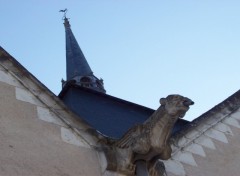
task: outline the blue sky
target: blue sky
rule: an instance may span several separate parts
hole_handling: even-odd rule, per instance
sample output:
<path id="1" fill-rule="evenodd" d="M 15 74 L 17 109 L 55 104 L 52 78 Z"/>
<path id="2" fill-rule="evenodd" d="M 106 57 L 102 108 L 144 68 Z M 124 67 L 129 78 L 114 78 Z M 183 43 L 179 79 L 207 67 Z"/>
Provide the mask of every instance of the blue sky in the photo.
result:
<path id="1" fill-rule="evenodd" d="M 47 1 L 26 0 L 22 1 L 14 0 L 0 0 L 1 6 L 1 25 L 0 29 L 1 39 L 0 45 L 14 57 L 44 84 L 57 95 L 61 89 L 61 79 L 66 77 L 65 72 L 65 36 L 62 15 L 58 10 L 67 8 L 73 32 L 95 75 L 104 79 L 105 87 L 108 94 L 155 109 L 159 106 L 159 99 L 170 94 L 180 94 L 191 98 L 195 103 L 186 115 L 185 119 L 192 120 L 222 101 L 239 89 L 240 81 L 239 77 L 240 73 L 240 1 L 226 0 L 172 0 L 168 1 L 154 0 L 77 0 L 59 1 L 55 0 Z"/>

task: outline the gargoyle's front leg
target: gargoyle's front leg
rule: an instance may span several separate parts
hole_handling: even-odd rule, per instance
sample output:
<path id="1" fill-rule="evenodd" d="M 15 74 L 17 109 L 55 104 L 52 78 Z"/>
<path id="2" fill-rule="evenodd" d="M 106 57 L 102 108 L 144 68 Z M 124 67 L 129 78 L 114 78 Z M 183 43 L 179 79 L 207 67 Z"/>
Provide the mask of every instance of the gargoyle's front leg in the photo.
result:
<path id="1" fill-rule="evenodd" d="M 158 158 L 162 160 L 168 160 L 171 156 L 172 150 L 170 145 L 167 145 L 162 152 L 158 155 L 159 157 Z"/>

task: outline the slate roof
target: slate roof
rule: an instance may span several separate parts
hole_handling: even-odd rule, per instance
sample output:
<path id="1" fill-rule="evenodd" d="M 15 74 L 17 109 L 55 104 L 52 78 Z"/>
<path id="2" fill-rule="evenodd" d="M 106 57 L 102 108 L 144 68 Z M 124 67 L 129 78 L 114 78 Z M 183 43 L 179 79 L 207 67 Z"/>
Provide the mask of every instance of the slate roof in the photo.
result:
<path id="1" fill-rule="evenodd" d="M 131 102 L 118 98 L 99 92 L 86 88 L 77 85 L 73 83 L 68 83 L 61 92 L 59 96 L 71 110 L 77 114 L 86 121 L 89 125 L 93 127 L 100 132 L 105 135 L 112 138 L 119 138 L 130 128 L 137 124 L 143 123 L 154 111 L 154 110 Z M 181 119 L 174 125 L 173 133 L 177 132 L 190 122 Z"/>

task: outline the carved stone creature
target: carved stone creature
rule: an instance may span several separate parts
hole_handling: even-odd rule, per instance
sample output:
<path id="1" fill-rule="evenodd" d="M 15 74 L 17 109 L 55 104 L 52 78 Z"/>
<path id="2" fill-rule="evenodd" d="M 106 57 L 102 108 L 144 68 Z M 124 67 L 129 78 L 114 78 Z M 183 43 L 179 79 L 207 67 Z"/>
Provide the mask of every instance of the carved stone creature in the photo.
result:
<path id="1" fill-rule="evenodd" d="M 180 95 L 170 95 L 165 98 L 161 98 L 160 101 L 161 106 L 146 120 L 143 124 L 137 125 L 132 128 L 119 140 L 115 144 L 116 147 L 123 148 L 131 148 L 133 153 L 142 155 L 148 158 L 144 158 L 148 160 L 153 156 L 149 153 L 153 153 L 159 155 L 159 158 L 164 160 L 170 158 L 172 150 L 168 141 L 170 137 L 173 127 L 178 118 L 183 118 L 185 114 L 188 110 L 190 105 L 192 105 L 195 103 L 193 101 L 187 98 Z M 136 156 L 135 160 L 142 157 Z M 146 154 L 150 154 L 148 157 Z"/>
<path id="2" fill-rule="evenodd" d="M 157 168 L 159 159 L 166 160 L 170 158 L 172 150 L 169 143 L 169 139 L 171 135 L 172 130 L 178 118 L 183 118 L 185 114 L 188 110 L 190 105 L 194 105 L 194 102 L 188 98 L 184 97 L 180 95 L 170 95 L 165 98 L 161 98 L 160 101 L 161 106 L 142 124 L 137 125 L 128 130 L 123 136 L 123 137 L 116 141 L 111 144 L 111 155 L 107 154 L 107 157 L 109 161 L 113 162 L 113 156 L 115 159 L 116 163 L 114 167 L 108 167 L 110 169 L 127 172 L 131 173 L 134 172 L 134 165 L 135 161 L 139 160 L 143 160 L 149 163 L 155 163 L 153 164 L 149 164 L 149 171 L 157 173 L 156 168 Z M 156 175 L 155 173 L 150 175 Z"/>

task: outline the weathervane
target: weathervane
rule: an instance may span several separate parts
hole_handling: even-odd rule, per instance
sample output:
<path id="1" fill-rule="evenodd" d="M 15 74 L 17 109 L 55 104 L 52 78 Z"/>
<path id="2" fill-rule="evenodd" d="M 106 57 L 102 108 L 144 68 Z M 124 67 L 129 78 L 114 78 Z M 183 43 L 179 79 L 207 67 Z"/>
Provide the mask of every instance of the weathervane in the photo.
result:
<path id="1" fill-rule="evenodd" d="M 63 12 L 64 14 L 62 19 L 64 19 L 62 20 L 66 19 L 67 8 L 63 9 L 65 10 L 61 10 L 58 12 Z"/>

